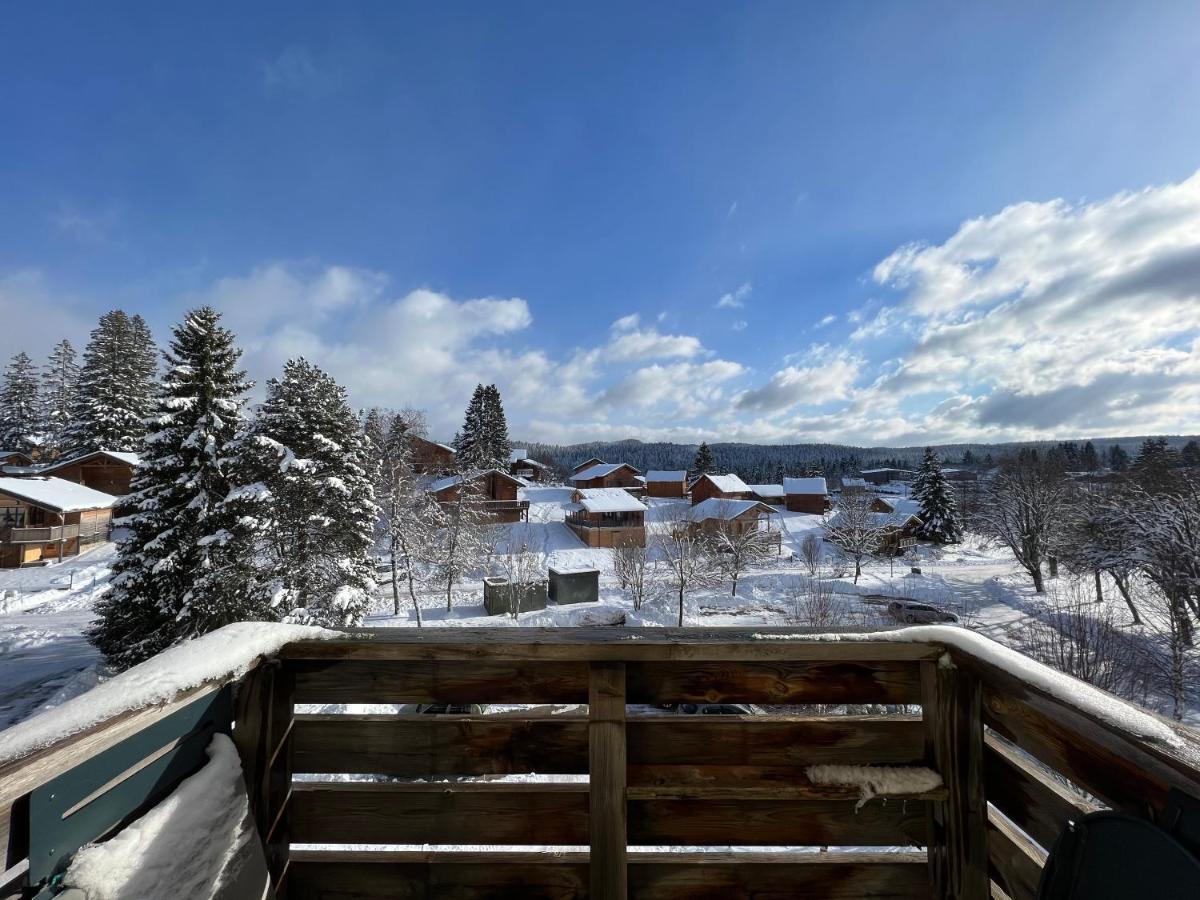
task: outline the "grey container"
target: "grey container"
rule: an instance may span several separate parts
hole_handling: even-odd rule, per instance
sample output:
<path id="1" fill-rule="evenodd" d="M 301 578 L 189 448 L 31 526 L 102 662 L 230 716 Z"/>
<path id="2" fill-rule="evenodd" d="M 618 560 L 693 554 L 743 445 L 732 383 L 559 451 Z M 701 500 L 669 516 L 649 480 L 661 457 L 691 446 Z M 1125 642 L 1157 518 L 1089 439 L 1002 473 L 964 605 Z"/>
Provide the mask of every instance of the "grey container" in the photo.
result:
<path id="1" fill-rule="evenodd" d="M 549 571 L 549 595 L 551 602 L 559 605 L 598 601 L 599 581 L 599 569 L 558 569 L 551 567 Z"/>
<path id="2" fill-rule="evenodd" d="M 489 615 L 512 614 L 515 603 L 519 601 L 519 612 L 525 612 L 545 609 L 547 604 L 547 585 L 545 581 L 522 584 L 512 584 L 503 578 L 491 577 L 484 579 L 484 602 L 485 610 Z"/>

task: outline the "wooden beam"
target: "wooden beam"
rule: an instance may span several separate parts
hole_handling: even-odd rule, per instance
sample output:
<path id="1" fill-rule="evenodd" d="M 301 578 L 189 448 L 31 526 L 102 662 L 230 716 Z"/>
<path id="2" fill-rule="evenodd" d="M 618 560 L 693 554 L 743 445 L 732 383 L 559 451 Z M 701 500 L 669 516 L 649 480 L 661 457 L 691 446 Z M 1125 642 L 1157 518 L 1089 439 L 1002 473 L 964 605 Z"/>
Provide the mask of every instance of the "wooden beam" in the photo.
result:
<path id="1" fill-rule="evenodd" d="M 986 835 L 987 812 L 983 778 L 983 738 L 981 685 L 973 673 L 959 668 L 947 658 L 922 665 L 922 688 L 924 712 L 928 731 L 927 742 L 933 768 L 941 774 L 949 792 L 948 800 L 935 806 L 928 823 L 931 871 L 936 896 L 950 900 L 985 900 L 989 893 Z"/>
<path id="2" fill-rule="evenodd" d="M 1005 817 L 991 808 L 987 824 L 987 841 L 990 876 L 1012 900 L 1033 900 L 1037 896 L 1040 877 L 1048 854 L 1020 831 Z"/>
<path id="3" fill-rule="evenodd" d="M 590 667 L 588 732 L 590 791 L 590 896 L 607 900 L 624 900 L 628 896 L 626 812 L 626 736 L 625 732 L 626 676 L 625 664 L 620 662 L 593 662 Z"/>

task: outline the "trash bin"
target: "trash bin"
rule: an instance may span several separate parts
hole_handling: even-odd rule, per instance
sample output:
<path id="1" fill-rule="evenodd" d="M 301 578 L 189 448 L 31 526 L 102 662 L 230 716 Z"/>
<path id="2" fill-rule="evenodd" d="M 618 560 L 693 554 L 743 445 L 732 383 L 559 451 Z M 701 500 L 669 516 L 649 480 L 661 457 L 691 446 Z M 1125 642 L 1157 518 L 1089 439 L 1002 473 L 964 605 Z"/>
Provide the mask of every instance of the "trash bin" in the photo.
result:
<path id="1" fill-rule="evenodd" d="M 592 568 L 581 568 L 571 569 L 550 567 L 549 572 L 549 597 L 552 602 L 558 605 L 598 601 L 599 570 Z"/>

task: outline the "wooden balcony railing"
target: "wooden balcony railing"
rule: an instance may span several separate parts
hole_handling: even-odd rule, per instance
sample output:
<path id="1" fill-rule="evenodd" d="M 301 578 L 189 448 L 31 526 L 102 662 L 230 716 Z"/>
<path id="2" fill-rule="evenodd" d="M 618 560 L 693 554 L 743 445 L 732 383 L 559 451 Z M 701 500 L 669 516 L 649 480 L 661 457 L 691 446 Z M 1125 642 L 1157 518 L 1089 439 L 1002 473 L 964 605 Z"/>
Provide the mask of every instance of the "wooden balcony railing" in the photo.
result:
<path id="1" fill-rule="evenodd" d="M 275 896 L 299 900 L 340 897 L 731 898 L 791 897 L 1032 898 L 1047 849 L 1068 820 L 1102 804 L 1153 819 L 1172 788 L 1200 797 L 1200 741 L 1189 731 L 1055 673 L 959 628 L 934 627 L 874 633 L 814 636 L 788 629 L 398 629 L 288 645 L 237 684 L 234 729 Z M 9 867 L 30 844 L 29 793 L 70 769 L 74 791 L 101 791 L 113 775 L 98 770 L 91 785 L 78 775 L 87 758 L 186 708 L 178 704 L 159 715 L 139 710 L 0 769 L 0 807 L 8 826 Z M 925 767 L 941 775 L 944 786 L 862 802 L 856 787 L 827 782 L 808 767 L 822 765 Z M 557 704 L 554 710 L 522 708 L 461 715 L 328 713 L 312 711 L 327 704 Z M 756 704 L 756 714 L 670 715 L 662 704 Z M 177 726 L 196 735 L 196 715 Z"/>

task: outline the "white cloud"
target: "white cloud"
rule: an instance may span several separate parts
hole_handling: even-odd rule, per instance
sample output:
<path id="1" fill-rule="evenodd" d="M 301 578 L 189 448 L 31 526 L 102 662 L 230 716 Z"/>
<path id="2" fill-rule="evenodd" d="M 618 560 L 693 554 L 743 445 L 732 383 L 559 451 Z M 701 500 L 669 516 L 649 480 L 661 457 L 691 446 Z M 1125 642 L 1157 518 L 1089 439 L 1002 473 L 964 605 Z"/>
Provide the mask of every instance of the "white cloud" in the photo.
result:
<path id="1" fill-rule="evenodd" d="M 733 331 L 738 332 L 745 330 L 748 326 L 748 322 L 745 320 L 739 320 L 732 323 L 731 327 Z"/>
<path id="2" fill-rule="evenodd" d="M 260 61 L 259 68 L 264 91 L 269 95 L 287 92 L 323 95 L 336 86 L 337 80 L 336 74 L 318 63 L 307 46 L 299 44 L 286 46 L 274 59 Z"/>
<path id="3" fill-rule="evenodd" d="M 786 361 L 793 363 L 778 371 L 763 385 L 743 392 L 737 399 L 738 409 L 769 413 L 779 412 L 798 406 L 817 406 L 848 398 L 855 382 L 861 374 L 863 361 L 843 351 L 834 351 L 827 345 L 814 345 L 802 354 L 793 354 Z"/>
<path id="4" fill-rule="evenodd" d="M 828 314 L 819 320 L 815 327 L 818 329 L 824 328 L 837 321 L 838 316 L 834 314 Z"/>
<path id="5" fill-rule="evenodd" d="M 742 308 L 752 292 L 752 284 L 749 282 L 745 282 L 733 291 L 723 294 L 716 303 L 716 308 Z"/>

